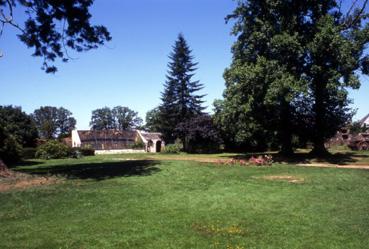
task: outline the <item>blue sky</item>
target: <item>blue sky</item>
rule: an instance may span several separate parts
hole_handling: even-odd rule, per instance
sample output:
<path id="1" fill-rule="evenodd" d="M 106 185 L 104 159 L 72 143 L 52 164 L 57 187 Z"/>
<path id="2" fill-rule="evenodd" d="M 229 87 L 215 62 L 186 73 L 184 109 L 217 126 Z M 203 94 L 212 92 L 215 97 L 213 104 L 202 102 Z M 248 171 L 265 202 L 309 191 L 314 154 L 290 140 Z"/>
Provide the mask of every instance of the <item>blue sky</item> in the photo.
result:
<path id="1" fill-rule="evenodd" d="M 62 106 L 72 111 L 77 121 L 77 129 L 88 129 L 92 110 L 106 106 L 113 107 L 118 105 L 127 106 L 137 111 L 143 119 L 147 111 L 157 106 L 160 102 L 160 93 L 163 89 L 169 54 L 178 33 L 182 32 L 193 50 L 195 61 L 199 62 L 199 68 L 195 77 L 204 84 L 203 93 L 207 94 L 206 98 L 208 110 L 211 111 L 214 99 L 221 98 L 224 88 L 223 71 L 231 62 L 230 48 L 234 40 L 230 35 L 231 25 L 225 25 L 224 17 L 234 9 L 236 3 L 231 0 L 144 0 L 138 1 L 106 0 L 96 0 L 92 8 L 93 22 L 107 26 L 114 39 L 105 46 L 90 52 L 72 55 L 75 59 L 66 64 L 60 64 L 58 73 L 54 75 L 46 74 L 40 70 L 41 60 L 30 56 L 32 52 L 15 37 L 16 30 L 7 28 L 0 40 L 0 48 L 5 56 L 0 59 L 0 105 L 20 105 L 28 114 L 43 105 Z M 354 99 L 353 108 L 358 108 L 357 119 L 369 113 L 369 77 L 362 76 L 362 88 L 358 91 L 350 91 L 350 97 Z"/>

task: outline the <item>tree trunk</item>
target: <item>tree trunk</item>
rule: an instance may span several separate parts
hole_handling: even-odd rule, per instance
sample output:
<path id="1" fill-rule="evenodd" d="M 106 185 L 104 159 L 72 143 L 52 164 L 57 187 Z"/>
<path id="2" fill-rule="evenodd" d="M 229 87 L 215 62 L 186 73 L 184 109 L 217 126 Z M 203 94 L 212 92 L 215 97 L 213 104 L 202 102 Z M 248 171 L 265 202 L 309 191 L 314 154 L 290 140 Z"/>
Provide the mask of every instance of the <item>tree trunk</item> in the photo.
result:
<path id="1" fill-rule="evenodd" d="M 0 172 L 7 171 L 8 171 L 8 169 L 4 162 L 0 159 Z"/>
<path id="2" fill-rule="evenodd" d="M 291 141 L 292 137 L 291 134 L 286 134 L 283 139 L 281 149 L 280 154 L 288 156 L 294 154 L 294 153 Z"/>
<path id="3" fill-rule="evenodd" d="M 315 120 L 315 125 L 313 129 L 313 149 L 311 152 L 311 154 L 318 156 L 329 154 L 329 153 L 325 146 L 325 134 L 326 126 L 325 122 L 326 110 L 324 101 L 326 88 L 326 85 L 323 80 L 319 80 L 314 82 L 315 86 L 314 96 L 315 100 L 314 108 Z"/>
<path id="4" fill-rule="evenodd" d="M 280 134 L 281 146 L 280 154 L 288 156 L 288 155 L 292 155 L 294 153 L 292 143 L 292 132 L 291 115 L 290 110 L 291 112 L 290 104 L 286 102 L 285 102 L 283 103 L 282 103 L 281 124 Z"/>
<path id="5" fill-rule="evenodd" d="M 325 142 L 324 139 L 320 139 L 322 140 L 317 140 L 313 142 L 313 148 L 311 152 L 310 153 L 315 156 L 324 156 L 328 154 L 330 154 L 329 153 L 325 146 Z"/>

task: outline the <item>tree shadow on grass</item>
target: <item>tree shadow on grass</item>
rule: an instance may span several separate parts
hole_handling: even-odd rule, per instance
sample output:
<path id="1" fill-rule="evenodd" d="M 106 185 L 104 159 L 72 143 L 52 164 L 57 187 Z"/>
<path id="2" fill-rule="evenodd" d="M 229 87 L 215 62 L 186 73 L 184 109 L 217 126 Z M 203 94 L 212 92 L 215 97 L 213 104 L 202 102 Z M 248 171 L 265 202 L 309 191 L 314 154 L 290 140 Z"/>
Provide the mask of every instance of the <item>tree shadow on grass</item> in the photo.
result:
<path id="1" fill-rule="evenodd" d="M 9 168 L 15 168 L 19 166 L 33 166 L 40 165 L 44 164 L 44 161 L 34 160 L 25 160 L 21 161 L 12 165 L 9 165 Z"/>
<path id="2" fill-rule="evenodd" d="M 368 155 L 361 154 L 357 154 L 352 152 L 338 153 L 328 154 L 324 156 L 320 157 L 317 157 L 308 153 L 302 153 L 300 152 L 288 157 L 277 154 L 273 160 L 277 162 L 284 163 L 282 162 L 291 163 L 313 163 L 311 162 L 320 163 L 327 163 L 331 164 L 344 165 L 355 164 L 359 162 L 368 158 Z"/>
<path id="3" fill-rule="evenodd" d="M 274 162 L 279 163 L 299 164 L 318 163 L 325 163 L 341 165 L 346 165 L 359 163 L 365 160 L 369 164 L 369 154 L 363 154 L 352 152 L 337 153 L 329 154 L 325 156 L 321 157 L 317 157 L 307 152 L 297 152 L 292 155 L 288 156 L 281 155 L 276 152 L 261 152 L 259 153 L 246 153 L 241 155 L 231 156 L 225 156 L 231 159 L 238 159 L 238 160 L 242 159 L 247 160 L 254 156 L 256 157 L 266 155 L 272 155 Z"/>
<path id="4" fill-rule="evenodd" d="M 27 169 L 27 168 L 19 170 L 21 172 L 41 176 L 60 176 L 65 177 L 69 179 L 86 179 L 103 180 L 118 177 L 141 176 L 145 176 L 150 175 L 161 170 L 157 167 L 158 161 L 150 160 L 136 160 L 134 161 L 104 162 L 98 163 L 85 163 L 69 165 L 50 166 L 44 167 L 33 168 Z"/>

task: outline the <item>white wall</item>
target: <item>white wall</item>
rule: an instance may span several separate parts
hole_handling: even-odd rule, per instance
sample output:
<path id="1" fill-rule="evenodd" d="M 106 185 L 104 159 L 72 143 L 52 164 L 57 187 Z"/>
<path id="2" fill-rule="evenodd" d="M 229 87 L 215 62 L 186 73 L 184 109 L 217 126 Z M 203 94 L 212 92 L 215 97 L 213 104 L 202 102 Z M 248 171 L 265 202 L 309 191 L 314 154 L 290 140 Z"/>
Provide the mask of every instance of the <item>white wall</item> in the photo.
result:
<path id="1" fill-rule="evenodd" d="M 77 130 L 72 130 L 72 147 L 81 147 L 81 141 Z"/>
<path id="2" fill-rule="evenodd" d="M 123 150 L 95 150 L 95 155 L 101 155 L 114 154 L 118 154 L 135 153 L 145 153 L 145 150 L 137 150 L 129 149 L 125 149 Z"/>

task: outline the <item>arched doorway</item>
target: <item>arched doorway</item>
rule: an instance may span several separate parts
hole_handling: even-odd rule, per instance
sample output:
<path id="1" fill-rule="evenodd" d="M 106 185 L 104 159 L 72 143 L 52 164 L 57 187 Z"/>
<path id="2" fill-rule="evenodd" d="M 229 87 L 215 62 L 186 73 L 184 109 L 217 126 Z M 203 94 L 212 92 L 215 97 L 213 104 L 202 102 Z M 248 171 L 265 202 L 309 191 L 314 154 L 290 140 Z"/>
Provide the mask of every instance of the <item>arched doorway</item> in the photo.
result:
<path id="1" fill-rule="evenodd" d="M 149 140 L 147 144 L 147 152 L 151 152 L 151 148 L 153 147 L 153 141 L 151 140 Z"/>
<path id="2" fill-rule="evenodd" d="M 160 140 L 156 142 L 156 152 L 161 152 L 161 146 L 162 142 Z"/>

